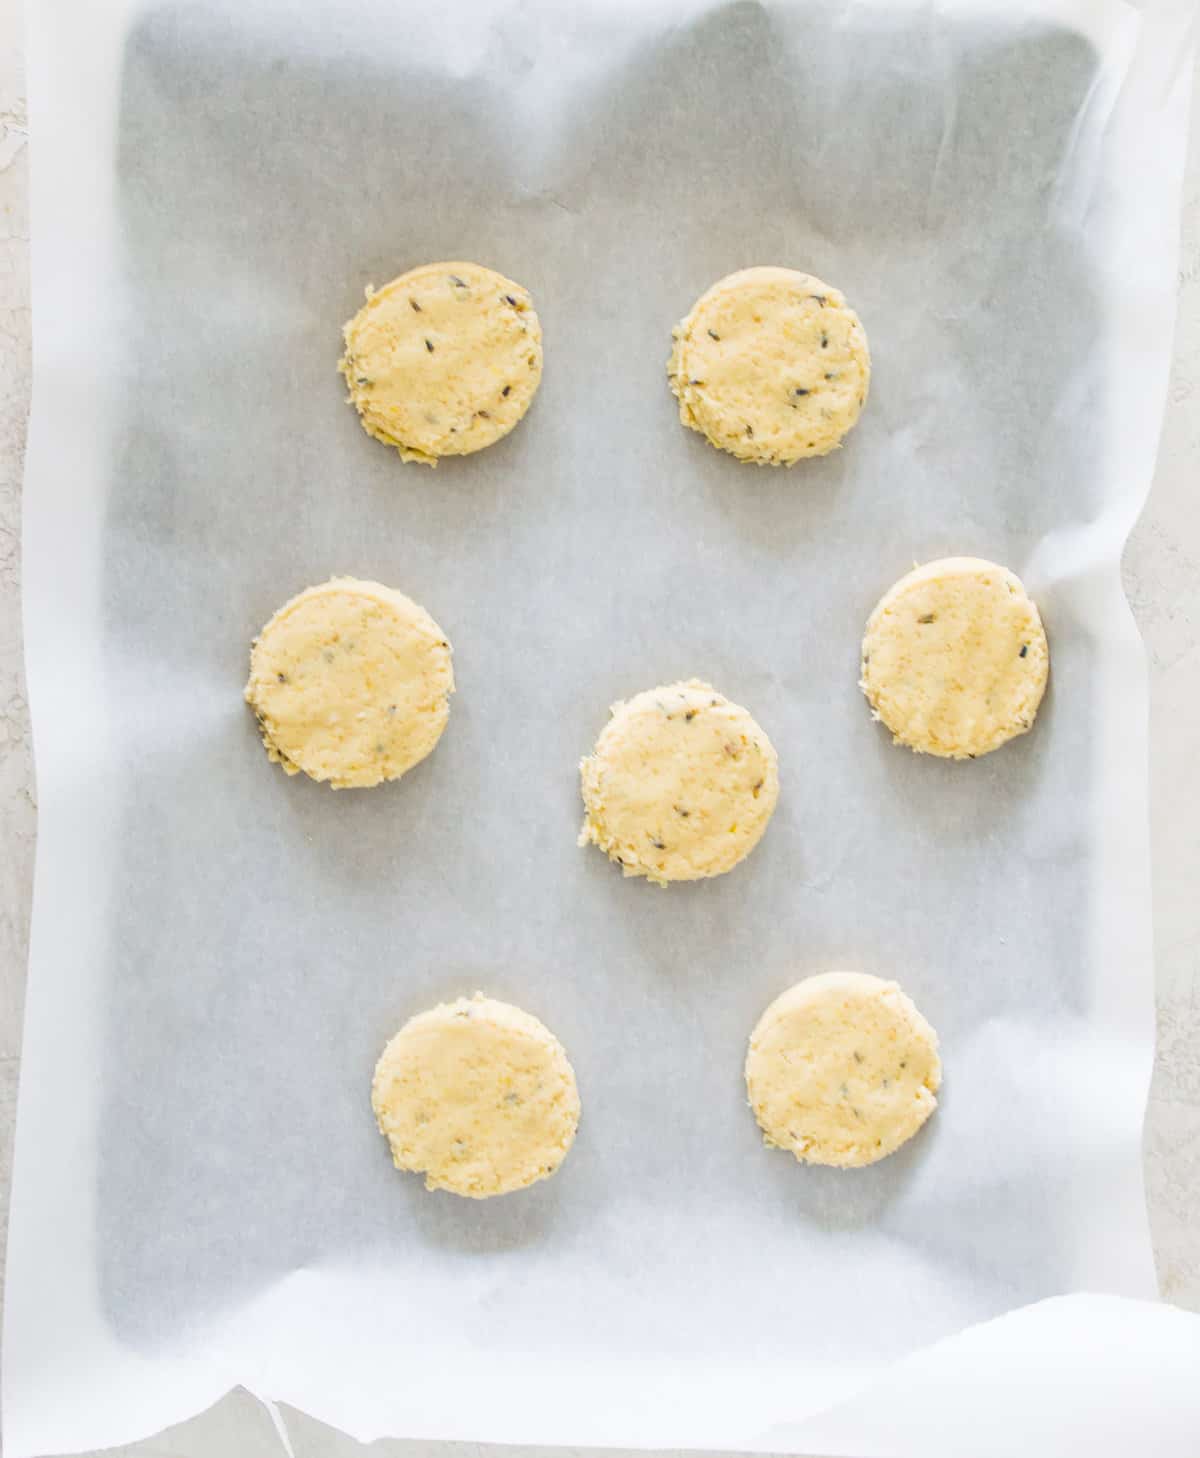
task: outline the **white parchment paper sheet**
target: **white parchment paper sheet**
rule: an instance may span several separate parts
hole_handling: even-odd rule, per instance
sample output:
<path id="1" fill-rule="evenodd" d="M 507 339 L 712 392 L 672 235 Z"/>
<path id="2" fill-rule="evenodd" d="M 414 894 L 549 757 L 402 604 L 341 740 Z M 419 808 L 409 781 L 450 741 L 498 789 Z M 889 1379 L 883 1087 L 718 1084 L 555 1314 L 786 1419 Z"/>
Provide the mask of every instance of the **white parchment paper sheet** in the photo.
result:
<path id="1" fill-rule="evenodd" d="M 1181 7 L 1114 4 L 459 4 L 45 4 L 33 11 L 35 399 L 26 523 L 27 640 L 42 815 L 4 1341 L 7 1452 L 96 1447 L 160 1428 L 240 1381 L 356 1433 L 587 1443 L 742 1445 L 850 1396 L 913 1349 L 1032 1301 L 1073 1290 L 1154 1293 L 1141 1190 L 1140 1129 L 1152 1034 L 1142 657 L 1117 580 L 1118 553 L 1150 480 L 1168 362 L 1187 59 Z M 286 596 L 336 571 L 381 578 L 424 602 L 453 638 L 460 691 L 438 752 L 397 786 L 337 795 L 268 766 L 240 697 L 249 638 Z M 384 1039 L 415 1009 L 475 987 L 521 1003 L 554 1027 L 576 1063 L 586 1113 L 576 1148 L 558 1178 L 502 1202 L 462 1203 L 394 1173 L 368 1113 L 368 1075 Z M 341 327 L 367 285 L 437 257 L 478 258 L 531 288 L 546 330 L 546 380 L 526 423 L 496 449 L 428 471 L 401 463 L 360 431 L 333 371 Z M 624 881 L 598 854 L 576 851 L 577 765 L 617 696 L 695 673 L 750 707 L 781 751 L 783 801 L 760 850 L 732 876 L 668 892 Z M 844 451 L 788 472 L 753 471 L 679 428 L 663 375 L 671 325 L 716 276 L 759 261 L 802 266 L 843 288 L 865 319 L 876 367 L 868 410 Z M 804 1169 L 760 1145 L 739 1079 L 745 1036 L 767 1000 L 796 978 L 835 965 L 897 976 L 943 1035 L 946 1093 L 929 1131 L 891 1160 L 858 1174 Z M 1012 564 L 1039 598 L 1052 641 L 1053 683 L 1035 732 L 987 760 L 960 766 L 910 757 L 872 724 L 855 685 L 860 627 L 877 596 L 914 561 L 962 551 Z"/>

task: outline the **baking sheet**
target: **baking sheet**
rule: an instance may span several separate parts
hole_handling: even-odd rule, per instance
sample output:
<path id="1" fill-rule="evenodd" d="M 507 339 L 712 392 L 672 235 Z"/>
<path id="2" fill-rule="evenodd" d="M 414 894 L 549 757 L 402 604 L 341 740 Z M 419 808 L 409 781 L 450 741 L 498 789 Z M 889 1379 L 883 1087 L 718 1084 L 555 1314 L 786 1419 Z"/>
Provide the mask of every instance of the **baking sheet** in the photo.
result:
<path id="1" fill-rule="evenodd" d="M 1182 6 L 676 3 L 287 6 L 52 2 L 33 17 L 36 376 L 26 532 L 27 639 L 42 814 L 5 1331 L 5 1441 L 12 1455 L 114 1444 L 179 1419 L 239 1381 L 359 1435 L 739 1447 L 851 1395 L 913 1349 L 1040 1298 L 1074 1290 L 1154 1294 L 1141 1188 L 1140 1129 L 1152 1040 L 1143 671 L 1116 564 L 1151 475 L 1168 360 L 1183 112 Z M 388 581 L 427 605 L 454 642 L 459 690 L 438 752 L 396 786 L 336 794 L 268 766 L 240 697 L 249 638 L 286 596 L 339 571 Z M 585 1114 L 575 1149 L 557 1178 L 500 1202 L 462 1203 L 395 1174 L 368 1112 L 369 1071 L 386 1037 L 415 1009 L 478 987 L 528 1007 L 562 1037 L 578 1073 Z M 491 264 L 531 288 L 546 332 L 546 378 L 528 419 L 497 448 L 429 470 L 402 464 L 361 432 L 335 372 L 340 326 L 372 284 L 423 260 L 458 256 Z M 663 372 L 671 326 L 718 275 L 761 261 L 804 267 L 846 290 L 870 333 L 875 373 L 868 408 L 844 451 L 782 473 L 739 466 L 679 427 Z M 752 709 L 781 753 L 782 802 L 760 849 L 730 877 L 667 891 L 623 880 L 597 853 L 577 850 L 577 766 L 617 697 L 695 673 Z M 867 1172 L 808 1171 L 760 1145 L 740 1079 L 745 1036 L 768 1000 L 799 976 L 840 965 L 897 977 L 941 1033 L 947 1079 L 939 1113 L 919 1140 Z M 959 552 L 1013 565 L 1040 601 L 1052 643 L 1052 684 L 1034 733 L 970 766 L 912 758 L 872 724 L 855 684 L 860 627 L 878 595 L 913 562 Z"/>

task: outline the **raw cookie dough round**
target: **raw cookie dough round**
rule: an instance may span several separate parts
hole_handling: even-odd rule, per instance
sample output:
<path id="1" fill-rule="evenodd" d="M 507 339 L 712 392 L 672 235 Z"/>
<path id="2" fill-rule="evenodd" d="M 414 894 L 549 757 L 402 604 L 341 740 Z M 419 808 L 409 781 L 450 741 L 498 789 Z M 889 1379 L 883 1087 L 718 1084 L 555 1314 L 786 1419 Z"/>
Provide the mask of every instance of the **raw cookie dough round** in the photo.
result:
<path id="1" fill-rule="evenodd" d="M 387 1137 L 397 1169 L 425 1173 L 427 1189 L 442 1189 L 477 1199 L 522 1189 L 554 1173 L 572 1145 L 579 1119 L 580 1104 L 573 1070 L 560 1043 L 540 1021 L 516 1007 L 478 994 L 435 1007 L 412 1018 L 388 1043 L 375 1068 L 371 1103 L 381 1132 Z"/>
<path id="2" fill-rule="evenodd" d="M 339 364 L 364 429 L 379 440 L 396 448 L 404 460 L 435 465 L 440 457 L 473 453 L 497 441 L 514 428 L 527 410 L 539 385 L 542 368 L 542 332 L 529 295 L 521 286 L 491 270 L 470 262 L 441 262 L 414 268 L 376 291 L 368 288 L 366 305 L 344 326 L 345 353 Z"/>
<path id="3" fill-rule="evenodd" d="M 779 790 L 777 756 L 769 738 L 746 710 L 723 697 L 706 682 L 691 680 L 653 689 L 612 706 L 611 719 L 600 734 L 593 753 L 580 763 L 585 817 L 578 843 L 594 843 L 622 866 L 625 876 L 643 875 L 659 885 L 714 876 L 729 871 L 755 848 L 774 810 Z"/>
<path id="4" fill-rule="evenodd" d="M 837 448 L 858 419 L 869 389 L 870 361 L 866 331 L 840 291 L 807 274 L 780 267 L 755 267 L 726 276 L 704 293 L 673 332 L 674 344 L 668 367 L 670 386 L 679 401 L 680 421 L 741 460 L 758 464 L 791 465 L 803 457 L 824 455 Z"/>
<path id="5" fill-rule="evenodd" d="M 863 640 L 861 686 L 875 714 L 892 731 L 895 741 L 919 752 L 955 759 L 977 758 L 1031 728 L 1045 689 L 1049 665 L 1048 645 L 1038 611 L 1018 578 L 1006 568 L 981 559 L 961 557 L 930 562 L 906 575 L 884 595 L 869 619 Z"/>
<path id="6" fill-rule="evenodd" d="M 800 981 L 769 1005 L 751 1035 L 745 1068 L 749 1101 L 768 1145 L 789 1150 L 802 1162 L 849 1168 L 871 1164 L 894 1152 L 920 1129 L 935 1108 L 942 1075 L 936 1033 L 896 983 L 858 972 L 830 972 Z"/>
<path id="7" fill-rule="evenodd" d="M 398 778 L 433 751 L 446 725 L 454 683 L 450 646 L 443 632 L 424 609 L 404 595 L 376 582 L 336 578 L 298 594 L 278 610 L 254 641 L 245 698 L 255 711 L 268 755 L 290 775 L 302 772 L 336 788 L 367 787 Z"/>

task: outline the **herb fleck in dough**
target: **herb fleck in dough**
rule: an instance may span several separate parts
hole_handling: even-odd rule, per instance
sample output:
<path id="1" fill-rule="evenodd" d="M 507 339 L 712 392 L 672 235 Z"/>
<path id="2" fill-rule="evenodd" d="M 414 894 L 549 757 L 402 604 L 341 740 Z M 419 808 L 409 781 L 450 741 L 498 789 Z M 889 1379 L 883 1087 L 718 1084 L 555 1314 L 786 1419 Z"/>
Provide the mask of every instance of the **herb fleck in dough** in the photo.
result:
<path id="1" fill-rule="evenodd" d="M 540 382 L 542 367 L 542 330 L 528 293 L 518 284 L 491 270 L 470 262 L 443 262 L 412 269 L 377 291 L 368 288 L 366 305 L 344 326 L 345 352 L 339 364 L 365 431 L 398 450 L 402 459 L 435 466 L 440 457 L 470 454 L 496 442 L 511 431 L 527 411 Z"/>
<path id="2" fill-rule="evenodd" d="M 396 1168 L 426 1174 L 426 1187 L 482 1199 L 522 1189 L 554 1173 L 571 1147 L 579 1120 L 580 1106 L 574 1074 L 562 1045 L 542 1023 L 520 1008 L 477 994 L 416 1015 L 390 1040 L 377 1064 L 372 1083 L 372 1105 L 380 1131 L 387 1137 Z"/>
<path id="3" fill-rule="evenodd" d="M 749 1100 L 767 1145 L 790 1151 L 802 1162 L 847 1168 L 868 1165 L 894 1152 L 920 1129 L 935 1109 L 942 1075 L 936 1033 L 896 983 L 858 972 L 830 972 L 797 983 L 767 1007 L 751 1036 L 744 1070 Z"/>
<path id="4" fill-rule="evenodd" d="M 954 759 L 977 758 L 1031 728 L 1046 687 L 1050 653 L 1039 613 L 1017 576 L 1005 568 L 983 559 L 960 557 L 931 562 L 904 576 L 885 594 L 869 618 L 862 645 L 861 687 L 873 711 L 900 743 L 916 751 Z"/>
<path id="5" fill-rule="evenodd" d="M 454 683 L 450 646 L 441 629 L 423 608 L 400 593 L 376 582 L 336 578 L 300 593 L 277 611 L 254 642 L 245 697 L 256 714 L 268 756 L 292 776 L 300 771 L 335 788 L 369 787 L 398 778 L 433 751 L 445 727 Z"/>
<path id="6" fill-rule="evenodd" d="M 868 342 L 861 323 L 840 291 L 809 275 L 780 267 L 755 267 L 729 275 L 710 287 L 676 328 L 667 372 L 683 423 L 738 459 L 762 465 L 791 465 L 801 458 L 824 455 L 837 448 L 857 421 L 868 392 L 870 369 Z"/>
<path id="7" fill-rule="evenodd" d="M 585 814 L 579 844 L 594 843 L 622 867 L 626 876 L 644 876 L 660 885 L 715 876 L 731 870 L 756 847 L 774 810 L 779 792 L 777 755 L 770 741 L 746 709 L 730 702 L 705 682 L 692 680 L 650 690 L 612 707 L 612 717 L 598 738 L 594 751 L 581 762 L 581 783 Z"/>

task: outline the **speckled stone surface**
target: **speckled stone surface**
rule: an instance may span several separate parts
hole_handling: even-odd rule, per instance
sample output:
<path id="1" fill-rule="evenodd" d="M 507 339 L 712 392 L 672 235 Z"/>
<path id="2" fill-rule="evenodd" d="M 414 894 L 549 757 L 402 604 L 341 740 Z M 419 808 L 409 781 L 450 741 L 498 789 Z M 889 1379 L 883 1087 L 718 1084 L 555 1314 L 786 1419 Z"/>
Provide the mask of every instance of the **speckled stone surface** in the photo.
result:
<path id="1" fill-rule="evenodd" d="M 1146 1127 L 1147 1187 L 1161 1292 L 1168 1301 L 1200 1312 L 1200 934 L 1200 822 L 1193 810 L 1200 800 L 1200 514 L 1195 495 L 1200 473 L 1200 106 L 1193 122 L 1184 202 L 1179 315 L 1168 409 L 1153 496 L 1125 555 L 1125 585 L 1147 644 L 1150 663 L 1153 837 L 1159 1044 Z M 36 801 L 21 656 L 19 531 L 22 462 L 30 377 L 28 250 L 28 162 L 20 0 L 0 1 L 0 1219 L 7 1209 L 36 818 Z M 252 1458 L 284 1452 L 263 1409 L 243 1394 L 233 1396 L 202 1418 L 135 1448 L 109 1451 L 167 1458 L 210 1458 L 237 1452 Z M 311 1422 L 297 1420 L 291 1431 L 296 1458 L 345 1458 L 361 1449 Z M 408 1458 L 432 1451 L 434 1444 L 386 1443 L 370 1451 Z M 436 1445 L 445 1458 L 472 1458 L 484 1450 L 473 1444 Z"/>

